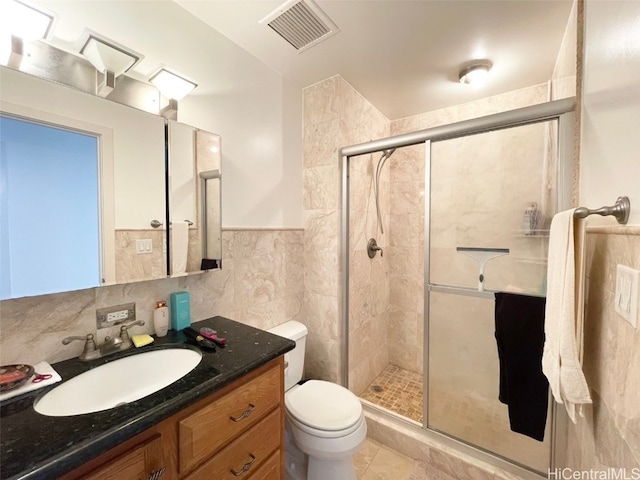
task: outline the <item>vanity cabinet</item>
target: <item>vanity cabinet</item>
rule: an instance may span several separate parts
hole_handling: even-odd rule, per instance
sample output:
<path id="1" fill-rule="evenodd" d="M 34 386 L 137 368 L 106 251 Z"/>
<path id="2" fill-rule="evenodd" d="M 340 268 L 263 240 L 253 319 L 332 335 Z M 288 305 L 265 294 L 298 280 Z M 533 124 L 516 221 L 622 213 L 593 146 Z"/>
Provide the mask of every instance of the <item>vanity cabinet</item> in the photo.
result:
<path id="1" fill-rule="evenodd" d="M 104 465 L 100 467 L 83 477 L 87 480 L 114 480 L 119 478 L 134 479 L 150 479 L 155 472 L 161 472 L 163 460 L 162 456 L 161 437 L 156 434 L 149 439 L 136 446 L 130 451 L 122 454 L 110 460 Z"/>
<path id="2" fill-rule="evenodd" d="M 121 444 L 63 477 L 64 480 L 88 479 L 93 480 L 115 479 L 120 480 L 206 480 L 214 479 L 278 480 L 284 477 L 284 362 L 281 356 Z M 165 472 L 160 476 L 151 476 L 163 467 Z"/>

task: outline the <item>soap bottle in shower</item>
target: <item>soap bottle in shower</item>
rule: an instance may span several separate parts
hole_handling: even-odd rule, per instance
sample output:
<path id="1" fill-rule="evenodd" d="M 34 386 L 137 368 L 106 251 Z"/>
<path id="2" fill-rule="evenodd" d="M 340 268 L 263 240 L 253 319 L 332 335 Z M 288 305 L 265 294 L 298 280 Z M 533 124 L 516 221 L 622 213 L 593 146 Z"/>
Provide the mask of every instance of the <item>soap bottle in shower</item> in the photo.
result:
<path id="1" fill-rule="evenodd" d="M 523 216 L 523 230 L 525 235 L 534 235 L 537 227 L 538 219 L 538 207 L 536 202 L 531 202 L 526 209 Z"/>
<path id="2" fill-rule="evenodd" d="M 164 337 L 167 333 L 169 325 L 169 311 L 167 306 L 166 301 L 160 301 L 156 303 L 156 308 L 154 311 L 154 327 L 157 337 Z"/>

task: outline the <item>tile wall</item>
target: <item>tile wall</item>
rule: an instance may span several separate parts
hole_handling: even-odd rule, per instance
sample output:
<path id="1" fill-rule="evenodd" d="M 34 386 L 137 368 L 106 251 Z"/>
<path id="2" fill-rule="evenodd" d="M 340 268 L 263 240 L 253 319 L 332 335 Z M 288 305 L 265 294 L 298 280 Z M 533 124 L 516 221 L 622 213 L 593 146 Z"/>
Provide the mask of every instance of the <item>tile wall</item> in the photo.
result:
<path id="1" fill-rule="evenodd" d="M 389 121 L 339 75 L 303 89 L 304 119 L 303 151 L 304 155 L 303 184 L 304 252 L 304 323 L 308 326 L 306 376 L 339 382 L 341 378 L 341 292 L 339 254 L 340 210 L 340 174 L 339 151 L 341 147 L 389 136 Z M 359 238 L 353 259 L 363 270 L 354 276 L 362 281 L 354 286 L 363 296 L 362 308 L 369 308 L 372 291 L 378 287 L 369 271 L 373 263 L 363 261 L 362 250 L 367 246 L 360 241 L 368 232 L 357 226 L 351 239 Z M 375 329 L 376 323 L 364 321 L 352 335 L 360 341 L 353 358 L 357 358 L 356 368 L 367 369 L 372 357 L 365 355 L 365 349 L 359 347 L 378 345 L 384 332 Z M 371 175 L 372 160 L 368 157 L 354 162 L 354 169 Z M 370 201 L 368 210 L 362 202 L 361 217 L 352 217 L 355 223 L 371 218 L 373 206 Z M 353 185 L 357 189 L 369 189 L 368 179 Z M 383 350 L 371 348 L 367 351 L 374 356 L 384 354 Z M 374 227 L 370 220 L 366 228 L 370 233 Z M 378 305 L 383 316 L 386 307 Z M 384 363 L 378 358 L 375 363 Z M 365 316 L 363 320 L 372 319 Z"/>
<path id="2" fill-rule="evenodd" d="M 569 422 L 566 466 L 575 470 L 591 470 L 603 471 L 609 468 L 626 469 L 630 479 L 633 468 L 640 469 L 640 329 L 634 328 L 615 312 L 614 300 L 616 276 L 616 266 L 620 264 L 640 270 L 640 226 L 614 226 L 609 227 L 592 227 L 587 230 L 587 252 L 586 269 L 587 275 L 585 328 L 583 369 L 591 392 L 593 404 L 586 407 L 584 417 L 579 419 L 575 425 Z"/>
<path id="3" fill-rule="evenodd" d="M 156 300 L 167 300 L 171 292 L 187 290 L 190 294 L 192 322 L 219 314 L 259 328 L 267 329 L 289 320 L 302 320 L 304 263 L 303 232 L 299 229 L 225 229 L 223 233 L 223 269 L 177 278 L 132 283 L 49 295 L 0 301 L 0 364 L 26 363 L 32 364 L 45 360 L 51 363 L 71 358 L 82 352 L 82 342 L 75 342 L 67 346 L 60 345 L 62 338 L 71 335 L 85 335 L 96 330 L 95 309 L 136 301 L 136 316 L 146 322 L 145 326 L 132 329 L 133 333 L 153 333 L 152 318 Z M 99 338 L 112 333 L 107 329 L 100 329 Z"/>

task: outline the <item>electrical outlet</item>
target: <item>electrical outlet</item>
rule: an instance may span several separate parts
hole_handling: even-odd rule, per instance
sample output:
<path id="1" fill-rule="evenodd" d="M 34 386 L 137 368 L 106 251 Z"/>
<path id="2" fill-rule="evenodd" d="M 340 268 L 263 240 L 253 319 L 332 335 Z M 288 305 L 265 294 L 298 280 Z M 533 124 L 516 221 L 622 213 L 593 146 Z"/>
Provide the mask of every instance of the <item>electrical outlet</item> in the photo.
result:
<path id="1" fill-rule="evenodd" d="M 115 322 L 119 320 L 124 320 L 128 319 L 128 314 L 129 314 L 128 310 L 120 310 L 120 311 L 109 313 L 107 315 L 107 322 L 110 323 Z"/>
<path id="2" fill-rule="evenodd" d="M 135 320 L 135 302 L 126 304 L 102 308 L 96 310 L 96 323 L 98 329 L 106 328 L 126 322 Z"/>
<path id="3" fill-rule="evenodd" d="M 617 265 L 616 274 L 616 287 L 614 299 L 615 311 L 633 326 L 637 328 L 639 304 L 638 302 L 640 278 L 640 271 L 631 268 L 624 265 Z"/>

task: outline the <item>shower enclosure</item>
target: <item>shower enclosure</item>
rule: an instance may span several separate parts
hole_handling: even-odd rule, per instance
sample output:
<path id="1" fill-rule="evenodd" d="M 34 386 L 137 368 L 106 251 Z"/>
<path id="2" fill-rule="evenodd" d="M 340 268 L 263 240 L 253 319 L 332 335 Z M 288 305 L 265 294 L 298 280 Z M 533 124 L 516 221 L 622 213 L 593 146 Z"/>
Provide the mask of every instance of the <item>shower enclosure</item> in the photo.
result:
<path id="1" fill-rule="evenodd" d="M 544 296 L 549 225 L 553 215 L 571 204 L 573 99 L 567 99 L 348 147 L 342 148 L 342 247 L 344 342 L 343 379 L 369 408 L 382 410 L 441 439 L 443 435 L 461 448 L 480 450 L 488 462 L 544 474 L 554 466 L 554 413 L 550 406 L 543 442 L 510 431 L 507 406 L 498 401 L 500 371 L 494 329 L 494 291 Z M 373 238 L 379 250 L 366 250 Z"/>

